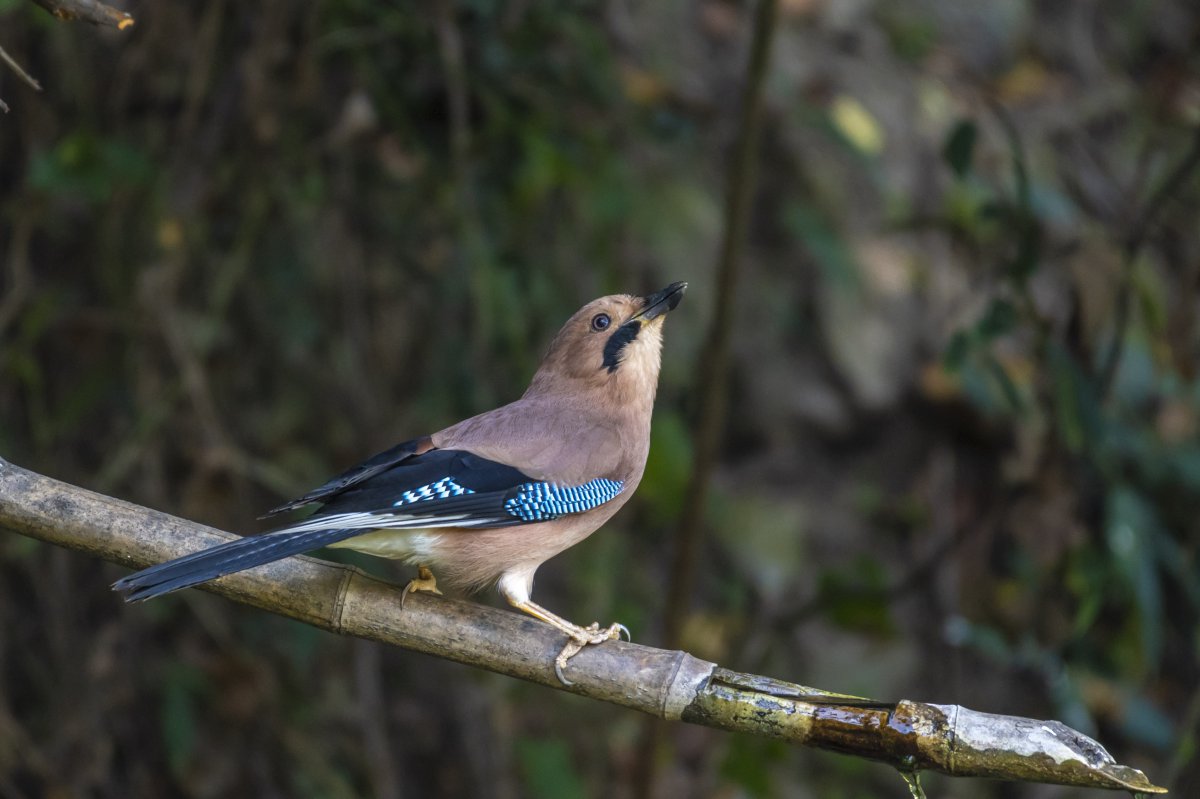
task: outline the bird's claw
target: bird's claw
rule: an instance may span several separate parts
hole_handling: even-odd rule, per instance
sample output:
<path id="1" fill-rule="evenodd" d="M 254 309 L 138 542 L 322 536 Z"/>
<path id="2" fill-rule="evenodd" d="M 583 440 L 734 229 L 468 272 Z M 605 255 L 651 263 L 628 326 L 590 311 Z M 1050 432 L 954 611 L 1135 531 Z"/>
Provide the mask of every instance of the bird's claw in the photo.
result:
<path id="1" fill-rule="evenodd" d="M 566 677 L 564 671 L 568 660 L 583 650 L 586 646 L 599 644 L 609 640 L 619 640 L 622 634 L 631 642 L 631 636 L 628 629 L 623 624 L 615 623 L 604 629 L 600 628 L 598 623 L 594 622 L 586 628 L 579 628 L 579 633 L 570 633 L 566 644 L 554 661 L 555 674 L 563 685 L 571 687 L 575 683 Z"/>
<path id="2" fill-rule="evenodd" d="M 554 667 L 555 673 L 560 682 L 565 686 L 573 686 L 575 683 L 567 678 L 564 673 L 565 668 L 568 660 L 582 650 L 589 642 L 587 641 L 581 641 L 575 638 L 568 638 L 567 643 L 554 661 Z"/>
<path id="3" fill-rule="evenodd" d="M 436 579 L 430 569 L 421 565 L 418 569 L 418 577 L 410 581 L 404 589 L 401 595 L 400 604 L 402 610 L 407 596 L 413 592 L 422 592 L 431 593 L 438 596 L 442 596 L 442 592 L 437 588 Z"/>

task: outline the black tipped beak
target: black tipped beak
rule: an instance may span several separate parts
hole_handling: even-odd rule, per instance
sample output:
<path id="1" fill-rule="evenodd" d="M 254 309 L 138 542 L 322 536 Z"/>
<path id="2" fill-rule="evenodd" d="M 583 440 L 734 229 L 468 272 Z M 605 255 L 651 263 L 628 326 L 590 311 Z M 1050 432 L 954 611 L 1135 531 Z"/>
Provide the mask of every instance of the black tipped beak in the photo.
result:
<path id="1" fill-rule="evenodd" d="M 642 311 L 632 318 L 648 321 L 664 315 L 675 308 L 681 300 L 687 288 L 687 282 L 675 282 L 660 291 L 648 295 L 643 298 L 645 305 Z"/>

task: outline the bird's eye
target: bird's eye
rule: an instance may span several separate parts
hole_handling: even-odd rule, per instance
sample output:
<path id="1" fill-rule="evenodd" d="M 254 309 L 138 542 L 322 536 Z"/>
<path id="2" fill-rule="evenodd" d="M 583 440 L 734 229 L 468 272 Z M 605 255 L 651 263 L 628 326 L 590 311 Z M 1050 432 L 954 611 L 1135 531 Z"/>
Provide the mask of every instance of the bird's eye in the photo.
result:
<path id="1" fill-rule="evenodd" d="M 593 317 L 591 321 L 591 326 L 594 331 L 602 331 L 608 328 L 611 324 L 611 320 L 608 314 L 600 313 Z"/>

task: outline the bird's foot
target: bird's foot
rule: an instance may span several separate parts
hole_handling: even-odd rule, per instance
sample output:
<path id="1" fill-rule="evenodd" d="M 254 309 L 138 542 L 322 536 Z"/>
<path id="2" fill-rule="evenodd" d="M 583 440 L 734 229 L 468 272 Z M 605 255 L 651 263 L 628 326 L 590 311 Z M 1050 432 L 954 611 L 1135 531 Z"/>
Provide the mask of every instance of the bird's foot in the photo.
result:
<path id="1" fill-rule="evenodd" d="M 574 630 L 567 630 L 569 638 L 563 649 L 556 658 L 554 663 L 555 673 L 562 684 L 569 686 L 575 684 L 565 676 L 564 671 L 568 660 L 589 645 L 599 644 L 609 640 L 619 639 L 623 633 L 627 641 L 632 639 L 627 628 L 619 623 L 615 623 L 602 630 L 598 623 L 594 622 L 586 628 L 573 625 Z"/>
<path id="2" fill-rule="evenodd" d="M 443 594 L 437 587 L 436 579 L 430 569 L 424 566 L 418 566 L 418 577 L 410 581 L 406 586 L 402 593 L 400 603 L 403 610 L 405 601 L 408 595 L 413 592 L 425 592 L 440 596 Z"/>
<path id="3" fill-rule="evenodd" d="M 623 634 L 629 641 L 631 637 L 628 630 L 623 624 L 615 623 L 603 629 L 595 622 L 586 627 L 581 627 L 520 596 L 505 591 L 505 583 L 501 579 L 501 591 L 512 606 L 550 625 L 568 636 L 568 641 L 554 661 L 555 674 L 563 685 L 570 686 L 575 684 L 565 676 L 564 670 L 569 660 L 589 645 L 599 644 L 612 639 L 617 639 Z"/>

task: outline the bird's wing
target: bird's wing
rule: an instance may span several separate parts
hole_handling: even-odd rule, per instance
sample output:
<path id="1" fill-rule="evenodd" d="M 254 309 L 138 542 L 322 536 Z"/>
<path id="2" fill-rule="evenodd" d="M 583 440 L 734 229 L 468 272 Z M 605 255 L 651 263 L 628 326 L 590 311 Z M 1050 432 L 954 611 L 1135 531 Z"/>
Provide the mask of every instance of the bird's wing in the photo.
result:
<path id="1" fill-rule="evenodd" d="M 495 528 L 544 521 L 589 510 L 615 498 L 625 487 L 621 481 L 598 477 L 577 485 L 561 485 L 530 477 L 519 469 L 463 450 L 431 449 L 417 454 L 409 441 L 360 465 L 281 509 L 319 500 L 326 503 L 317 513 L 297 523 L 270 532 L 233 541 L 142 570 L 116 582 L 114 588 L 125 593 L 127 601 L 141 601 L 225 575 L 343 541 L 371 530 L 449 527 L 466 528 Z"/>
<path id="2" fill-rule="evenodd" d="M 318 501 L 324 506 L 311 517 L 282 529 L 289 531 L 328 529 L 409 529 L 433 527 L 500 527 L 553 519 L 567 514 L 584 512 L 616 498 L 625 488 L 626 475 L 620 468 L 622 440 L 612 426 L 589 421 L 578 409 L 524 399 L 472 418 L 430 436 L 408 441 L 370 458 L 296 500 L 272 510 L 272 514 Z"/>
<path id="3" fill-rule="evenodd" d="M 418 455 L 410 455 L 383 470 L 326 494 L 325 504 L 315 515 L 284 529 L 291 532 L 324 529 L 406 529 L 444 527 L 493 528 L 547 520 L 592 509 L 616 497 L 625 486 L 621 481 L 599 477 L 574 485 L 564 485 L 530 477 L 518 468 L 462 450 L 434 449 Z"/>

